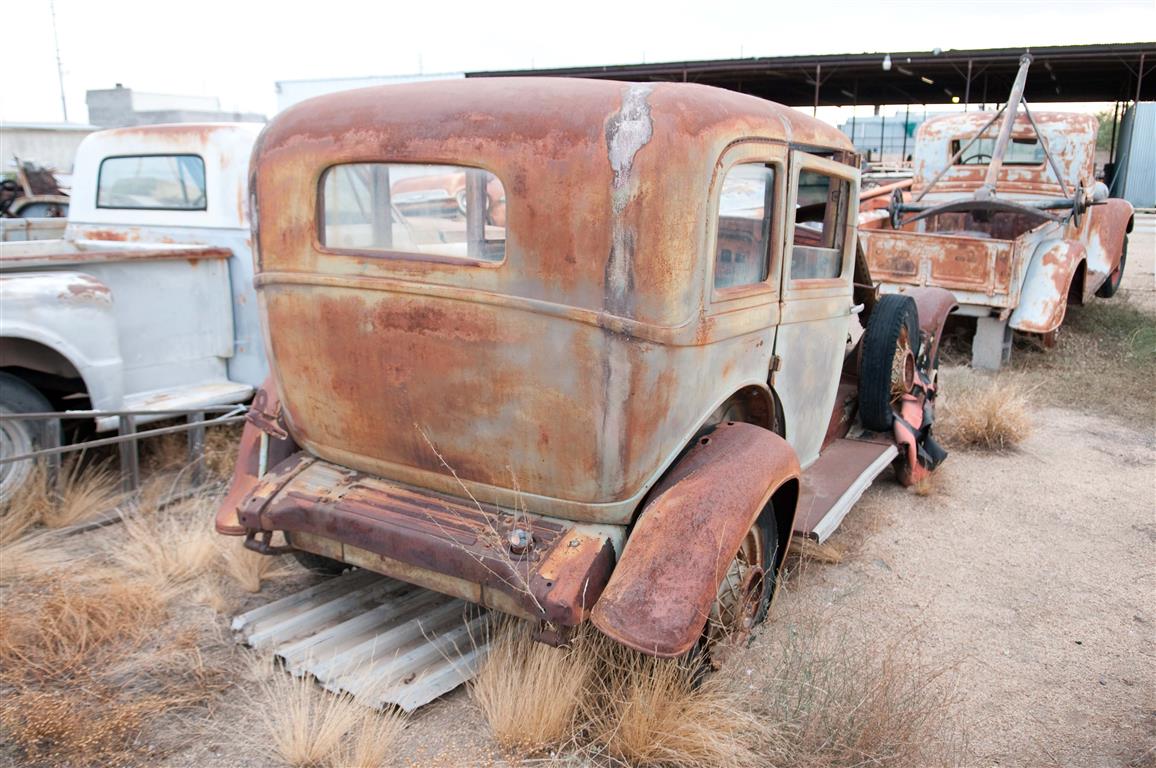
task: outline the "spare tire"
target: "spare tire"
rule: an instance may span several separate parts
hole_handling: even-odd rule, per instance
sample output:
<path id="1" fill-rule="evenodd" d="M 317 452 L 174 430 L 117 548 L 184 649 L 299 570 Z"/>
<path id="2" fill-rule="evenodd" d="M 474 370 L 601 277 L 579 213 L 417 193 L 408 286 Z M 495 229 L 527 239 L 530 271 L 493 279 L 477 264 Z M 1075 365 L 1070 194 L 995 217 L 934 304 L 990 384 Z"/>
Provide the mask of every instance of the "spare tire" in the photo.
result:
<path id="1" fill-rule="evenodd" d="M 885 431 L 891 428 L 895 416 L 894 401 L 909 388 L 908 377 L 915 375 L 914 364 L 919 355 L 920 339 L 917 306 L 912 298 L 897 293 L 881 296 L 872 310 L 863 339 L 859 381 L 859 407 L 860 419 L 864 428 L 875 431 Z"/>

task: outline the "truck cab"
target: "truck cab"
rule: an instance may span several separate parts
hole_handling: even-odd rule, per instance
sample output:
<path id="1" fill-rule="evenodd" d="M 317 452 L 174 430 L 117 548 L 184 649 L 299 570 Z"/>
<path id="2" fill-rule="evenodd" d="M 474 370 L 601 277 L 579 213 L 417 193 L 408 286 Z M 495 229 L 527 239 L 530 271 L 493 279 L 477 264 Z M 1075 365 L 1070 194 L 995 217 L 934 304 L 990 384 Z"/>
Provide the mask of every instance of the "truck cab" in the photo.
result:
<path id="1" fill-rule="evenodd" d="M 879 303 L 853 286 L 864 267 L 856 257 L 857 172 L 850 142 L 836 130 L 793 110 L 751 97 L 696 85 L 520 78 L 422 83 L 361 90 L 306 101 L 277 116 L 259 139 L 253 162 L 259 255 L 256 280 L 272 375 L 255 400 L 230 491 L 219 509 L 217 529 L 264 553 L 292 550 L 314 565 L 358 566 L 535 621 L 554 639 L 588 619 L 614 639 L 651 654 L 678 656 L 718 625 L 746 633 L 764 617 L 792 534 L 826 537 L 874 477 L 894 463 L 905 483 L 931 471 L 943 456 L 929 434 L 935 385 L 925 340 L 950 308 L 950 295 L 933 289 Z M 451 194 L 444 179 L 462 178 L 461 197 Z"/>

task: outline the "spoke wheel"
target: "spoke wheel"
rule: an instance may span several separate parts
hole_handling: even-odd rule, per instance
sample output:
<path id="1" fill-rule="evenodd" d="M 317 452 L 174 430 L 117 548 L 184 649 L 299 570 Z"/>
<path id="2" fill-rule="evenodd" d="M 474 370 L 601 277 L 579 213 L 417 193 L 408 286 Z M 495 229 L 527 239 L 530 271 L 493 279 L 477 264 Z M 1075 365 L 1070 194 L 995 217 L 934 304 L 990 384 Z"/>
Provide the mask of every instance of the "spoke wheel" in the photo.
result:
<path id="1" fill-rule="evenodd" d="M 773 564 L 768 552 L 768 532 L 761 518 L 751 526 L 731 561 L 718 589 L 705 632 L 707 644 L 712 647 L 721 644 L 743 647 L 749 643 L 755 626 L 764 618 L 769 601 L 769 582 L 773 582 L 773 575 L 768 579 L 766 569 Z"/>

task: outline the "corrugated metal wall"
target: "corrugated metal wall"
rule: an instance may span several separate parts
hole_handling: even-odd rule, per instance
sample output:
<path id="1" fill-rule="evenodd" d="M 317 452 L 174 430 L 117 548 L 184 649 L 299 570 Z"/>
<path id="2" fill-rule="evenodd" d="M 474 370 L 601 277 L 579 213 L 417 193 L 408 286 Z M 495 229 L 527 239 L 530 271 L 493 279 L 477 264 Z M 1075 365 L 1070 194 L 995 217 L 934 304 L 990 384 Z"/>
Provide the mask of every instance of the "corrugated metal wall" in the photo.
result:
<path id="1" fill-rule="evenodd" d="M 1138 208 L 1156 208 L 1156 102 L 1140 102 L 1128 108 L 1121 123 L 1116 172 L 1111 185 L 1111 196 L 1124 198 Z"/>

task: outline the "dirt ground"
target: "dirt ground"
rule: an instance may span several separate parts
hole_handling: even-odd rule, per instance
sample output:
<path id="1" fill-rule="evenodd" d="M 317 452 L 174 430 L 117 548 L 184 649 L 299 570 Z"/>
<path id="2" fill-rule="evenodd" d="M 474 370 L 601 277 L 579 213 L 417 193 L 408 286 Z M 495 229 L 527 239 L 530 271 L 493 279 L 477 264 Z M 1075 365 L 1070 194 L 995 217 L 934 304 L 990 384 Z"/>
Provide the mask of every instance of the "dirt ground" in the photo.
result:
<path id="1" fill-rule="evenodd" d="M 831 541 L 846 553 L 837 565 L 810 561 L 796 571 L 748 654 L 718 674 L 776 675 L 773 650 L 785 634 L 798 630 L 799 615 L 821 615 L 827 623 L 884 647 L 903 640 L 915 645 L 926 668 L 942 669 L 956 701 L 944 735 L 961 743 L 957 763 L 968 766 L 1156 767 L 1156 414 L 1147 409 L 1128 418 L 1048 405 L 1031 408 L 1032 433 L 1017 450 L 999 454 L 953 449 L 930 494 L 922 497 L 897 486 L 886 473 L 867 493 Z M 245 673 L 250 663 L 229 639 L 228 617 L 196 605 L 180 618 L 183 622 L 213 624 L 204 657 L 215 665 L 232 665 L 232 688 L 205 712 L 172 719 L 157 736 L 179 745 L 156 763 L 181 768 L 280 765 L 259 750 L 260 719 L 252 704 L 255 684 Z M 459 766 L 504 764 L 481 716 L 464 691 L 459 690 L 416 713 L 399 743 L 395 766 Z M 1150 218 L 1132 237 L 1125 294 L 1134 305 L 1156 315 L 1156 239 Z M 309 578 L 300 573 L 229 606 L 235 613 L 301 587 Z M 0 749 L 0 763 L 18 764 L 10 751 Z M 110 528 L 92 536 L 116 535 Z"/>

